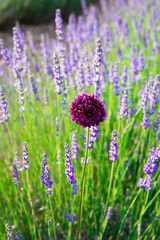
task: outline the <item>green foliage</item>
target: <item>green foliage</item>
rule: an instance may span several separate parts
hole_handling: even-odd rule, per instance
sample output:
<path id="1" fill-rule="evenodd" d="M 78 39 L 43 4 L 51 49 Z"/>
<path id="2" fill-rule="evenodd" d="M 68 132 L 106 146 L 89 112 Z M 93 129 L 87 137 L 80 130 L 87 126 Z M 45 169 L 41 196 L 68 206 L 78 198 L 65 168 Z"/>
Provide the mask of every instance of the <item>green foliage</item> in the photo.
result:
<path id="1" fill-rule="evenodd" d="M 23 22 L 24 23 L 34 24 L 35 23 L 41 23 L 48 20 L 53 18 L 56 9 L 59 8 L 61 9 L 65 19 L 67 19 L 68 15 L 72 12 L 74 12 L 78 13 L 82 10 L 81 7 L 81 1 L 79 0 L 4 0 L 6 1 L 0 0 L 0 25 L 6 24 L 9 23 L 13 23 L 17 20 L 19 20 Z M 95 1 L 94 0 L 87 0 L 86 3 L 90 3 Z"/>

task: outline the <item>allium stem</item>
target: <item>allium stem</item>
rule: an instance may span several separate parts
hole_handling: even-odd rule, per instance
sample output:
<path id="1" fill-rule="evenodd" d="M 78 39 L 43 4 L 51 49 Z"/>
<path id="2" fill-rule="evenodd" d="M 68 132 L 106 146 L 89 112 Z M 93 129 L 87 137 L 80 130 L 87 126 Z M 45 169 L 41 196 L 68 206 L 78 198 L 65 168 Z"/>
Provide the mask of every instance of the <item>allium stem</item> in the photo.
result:
<path id="1" fill-rule="evenodd" d="M 53 208 L 51 200 L 51 195 L 49 195 L 49 199 L 51 211 L 52 216 L 52 220 L 54 235 L 54 239 L 57 240 L 56 231 L 55 221 L 54 217 Z"/>
<path id="2" fill-rule="evenodd" d="M 89 139 L 89 127 L 87 127 L 87 143 L 85 156 L 85 160 L 83 170 L 81 184 L 81 191 L 80 200 L 79 211 L 78 222 L 76 234 L 76 238 L 74 239 L 78 240 L 79 232 L 81 223 L 82 213 L 83 196 L 84 190 L 84 182 L 85 172 L 88 155 L 88 151 Z"/>
<path id="3" fill-rule="evenodd" d="M 128 208 L 128 209 L 125 214 L 122 220 L 118 233 L 116 240 L 118 240 L 120 236 L 121 231 L 125 220 L 130 210 L 134 204 L 139 195 L 141 191 L 141 189 L 140 189 L 135 197 Z"/>

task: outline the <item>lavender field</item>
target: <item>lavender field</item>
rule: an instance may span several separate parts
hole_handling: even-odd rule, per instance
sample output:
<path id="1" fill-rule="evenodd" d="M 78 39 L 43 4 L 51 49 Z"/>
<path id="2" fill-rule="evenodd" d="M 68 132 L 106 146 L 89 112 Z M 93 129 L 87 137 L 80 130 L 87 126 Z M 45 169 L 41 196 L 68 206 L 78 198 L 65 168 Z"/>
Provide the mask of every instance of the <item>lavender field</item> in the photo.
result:
<path id="1" fill-rule="evenodd" d="M 88 6 L 82 0 L 83 14 L 77 17 L 73 12 L 69 17 L 68 24 L 64 25 L 60 9 L 56 10 L 53 26 L 53 39 L 46 34 L 41 33 L 36 40 L 30 31 L 23 33 L 18 23 L 13 29 L 13 44 L 8 47 L 3 39 L 0 39 L 0 239 L 50 240 L 160 240 L 160 168 L 159 164 L 160 156 L 160 0 L 119 0 L 111 1 L 99 0 L 99 6 L 92 5 Z"/>

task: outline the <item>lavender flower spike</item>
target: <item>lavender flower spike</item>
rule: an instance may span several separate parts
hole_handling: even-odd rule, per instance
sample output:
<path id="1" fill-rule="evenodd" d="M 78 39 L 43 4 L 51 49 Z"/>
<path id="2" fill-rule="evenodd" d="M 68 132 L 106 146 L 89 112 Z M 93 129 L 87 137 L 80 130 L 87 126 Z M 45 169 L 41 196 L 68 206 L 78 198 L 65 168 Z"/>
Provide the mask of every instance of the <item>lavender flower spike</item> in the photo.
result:
<path id="1" fill-rule="evenodd" d="M 75 169 L 74 171 L 74 168 L 71 163 L 71 153 L 69 149 L 69 145 L 67 144 L 65 144 L 65 162 L 66 170 L 65 172 L 67 176 L 67 180 L 69 184 L 72 184 L 72 193 L 73 195 L 77 194 L 77 190 L 78 186 L 77 184 L 76 175 L 74 173 Z"/>
<path id="2" fill-rule="evenodd" d="M 110 206 L 109 206 L 107 211 L 106 220 L 109 221 L 111 217 L 113 208 Z"/>
<path id="3" fill-rule="evenodd" d="M 26 142 L 22 142 L 22 154 L 23 156 L 22 157 L 23 161 L 24 169 L 27 170 L 30 168 L 28 158 L 28 151 L 27 153 L 28 150 L 26 146 Z"/>
<path id="4" fill-rule="evenodd" d="M 8 102 L 5 100 L 4 89 L 0 84 L 0 124 L 2 124 L 8 121 L 9 121 L 9 120 L 11 116 L 8 112 Z"/>
<path id="5" fill-rule="evenodd" d="M 140 125 L 145 129 L 146 129 L 151 126 L 151 122 L 148 122 L 148 117 L 145 109 L 143 109 L 143 120 Z"/>
<path id="6" fill-rule="evenodd" d="M 19 177 L 18 172 L 17 166 L 14 164 L 13 165 L 13 180 L 14 184 L 16 187 L 20 187 Z"/>
<path id="7" fill-rule="evenodd" d="M 112 162 L 116 162 L 118 158 L 117 154 L 118 150 L 118 145 L 116 141 L 117 141 L 117 137 L 116 130 L 113 130 L 111 136 L 111 140 L 112 140 L 110 144 L 109 156 L 109 160 Z"/>
<path id="8" fill-rule="evenodd" d="M 13 160 L 13 164 L 17 166 L 17 168 L 18 172 L 22 172 L 23 170 L 23 168 L 21 160 L 17 151 L 15 152 L 15 156 Z"/>
<path id="9" fill-rule="evenodd" d="M 78 146 L 77 139 L 76 135 L 77 131 L 73 131 L 72 134 L 72 148 L 71 146 L 72 157 L 75 161 L 76 160 L 78 156 L 78 152 L 77 154 L 79 147 Z"/>
<path id="10" fill-rule="evenodd" d="M 53 194 L 52 189 L 53 182 L 50 178 L 49 169 L 47 165 L 47 161 L 46 160 L 47 154 L 44 152 L 42 156 L 43 156 L 42 165 L 42 171 L 41 169 L 42 174 L 40 178 L 41 178 L 42 181 L 40 182 L 43 184 L 47 187 L 47 190 L 46 191 L 48 195 Z"/>
<path id="11" fill-rule="evenodd" d="M 5 226 L 7 233 L 7 240 L 14 240 L 12 230 L 11 232 L 11 228 L 9 224 L 7 223 Z"/>
<path id="12" fill-rule="evenodd" d="M 65 89 L 64 85 L 64 81 L 63 77 L 61 73 L 60 64 L 59 66 L 59 61 L 56 54 L 54 54 L 54 62 L 53 60 L 54 64 L 54 82 L 56 86 L 55 92 L 58 94 L 62 94 L 63 93 Z"/>
<path id="13" fill-rule="evenodd" d="M 56 32 L 57 39 L 59 42 L 63 42 L 64 40 L 63 26 L 63 22 L 61 14 L 61 10 L 59 9 L 56 10 L 56 15 L 55 20 L 56 28 L 55 32 Z"/>
<path id="14" fill-rule="evenodd" d="M 123 97 L 121 101 L 121 105 L 120 109 L 119 118 L 122 119 L 127 116 L 129 112 L 128 109 L 129 100 L 128 99 L 128 90 L 126 89 L 125 88 Z"/>
<path id="15" fill-rule="evenodd" d="M 21 240 L 21 236 L 20 236 L 19 232 L 16 232 L 16 240 Z"/>

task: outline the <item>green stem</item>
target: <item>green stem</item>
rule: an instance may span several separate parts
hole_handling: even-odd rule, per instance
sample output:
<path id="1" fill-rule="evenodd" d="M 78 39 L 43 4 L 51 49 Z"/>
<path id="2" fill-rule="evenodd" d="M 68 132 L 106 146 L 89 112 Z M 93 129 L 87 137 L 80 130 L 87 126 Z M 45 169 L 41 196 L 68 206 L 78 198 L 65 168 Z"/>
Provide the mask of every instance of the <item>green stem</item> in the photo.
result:
<path id="1" fill-rule="evenodd" d="M 33 206 L 32 199 L 30 194 L 29 183 L 28 171 L 26 170 L 27 185 L 28 191 L 27 192 L 29 199 L 29 200 L 31 207 L 32 213 L 34 224 L 34 230 L 33 228 L 34 235 L 34 239 L 37 239 L 36 232 L 36 225 L 35 214 Z"/>
<path id="2" fill-rule="evenodd" d="M 55 221 L 54 217 L 52 204 L 51 199 L 51 195 L 49 195 L 50 209 L 51 207 L 52 220 L 53 228 L 55 240 L 57 240 L 56 231 Z"/>
<path id="3" fill-rule="evenodd" d="M 76 234 L 76 238 L 74 239 L 78 240 L 79 232 L 81 223 L 82 213 L 83 196 L 84 190 L 84 182 L 85 172 L 88 155 L 88 151 L 89 139 L 89 126 L 87 129 L 87 144 L 85 156 L 85 160 L 83 170 L 81 184 L 81 191 L 80 200 L 79 213 L 78 222 Z"/>
<path id="4" fill-rule="evenodd" d="M 117 238 L 115 239 L 118 240 L 119 239 L 122 228 L 125 220 L 130 210 L 135 202 L 141 191 L 141 189 L 140 189 L 135 197 L 131 203 L 126 213 L 123 218 L 119 229 Z"/>
<path id="5" fill-rule="evenodd" d="M 114 166 L 114 162 L 112 162 L 112 164 L 110 176 L 109 188 L 108 191 L 107 202 L 105 210 L 105 214 L 106 214 L 108 207 L 109 200 L 111 188 L 112 183 L 113 171 Z M 108 221 L 105 219 L 102 226 L 102 231 L 99 236 L 97 240 L 101 240 L 103 236 L 103 234 L 106 228 Z"/>

